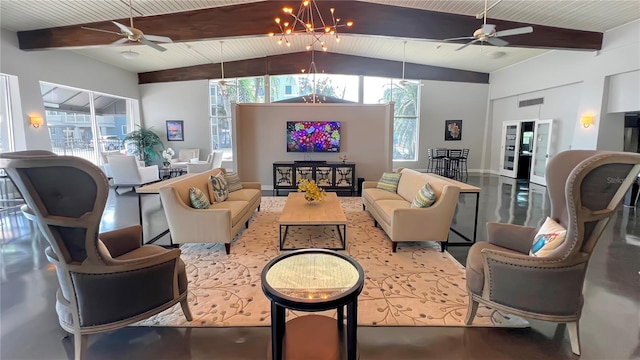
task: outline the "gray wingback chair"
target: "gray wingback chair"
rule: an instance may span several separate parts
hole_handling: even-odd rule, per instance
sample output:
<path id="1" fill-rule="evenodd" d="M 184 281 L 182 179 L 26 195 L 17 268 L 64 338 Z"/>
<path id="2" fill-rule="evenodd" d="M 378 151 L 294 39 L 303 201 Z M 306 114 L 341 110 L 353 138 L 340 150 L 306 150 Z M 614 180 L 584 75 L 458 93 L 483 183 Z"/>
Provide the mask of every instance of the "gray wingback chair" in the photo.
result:
<path id="1" fill-rule="evenodd" d="M 566 241 L 546 257 L 528 256 L 538 229 L 516 225 L 493 223 L 487 224 L 488 242 L 478 242 L 470 248 L 467 261 L 466 278 L 470 300 L 466 324 L 471 325 L 479 304 L 525 317 L 567 324 L 573 353 L 580 355 L 579 330 L 578 325 L 583 305 L 583 283 L 589 259 L 595 244 L 629 188 L 640 172 L 640 154 L 583 150 L 571 150 L 560 153 L 549 161 L 546 171 L 546 179 L 551 202 L 551 218 L 567 229 Z"/>
<path id="2" fill-rule="evenodd" d="M 147 318 L 164 310 L 179 302 L 186 317 L 190 322 L 192 318 L 187 301 L 187 281 L 184 263 L 180 259 L 180 249 L 167 250 L 155 245 L 141 245 L 141 229 L 139 225 L 99 234 L 99 226 L 108 195 L 108 184 L 105 175 L 98 167 L 79 157 L 56 156 L 53 152 L 27 152 L 0 154 L 0 164 L 23 195 L 26 203 L 22 209 L 25 215 L 36 223 L 49 243 L 49 247 L 45 251 L 47 258 L 55 265 L 60 287 L 56 296 L 56 309 L 61 327 L 74 335 L 75 359 L 83 359 L 88 334 L 113 330 Z"/>

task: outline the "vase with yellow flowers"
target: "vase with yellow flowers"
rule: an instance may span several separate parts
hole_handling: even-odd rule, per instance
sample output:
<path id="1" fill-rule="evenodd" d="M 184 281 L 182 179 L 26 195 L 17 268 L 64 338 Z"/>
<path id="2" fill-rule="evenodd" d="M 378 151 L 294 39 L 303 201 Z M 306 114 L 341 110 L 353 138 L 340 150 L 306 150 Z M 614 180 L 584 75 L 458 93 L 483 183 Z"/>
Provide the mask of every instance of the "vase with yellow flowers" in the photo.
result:
<path id="1" fill-rule="evenodd" d="M 324 199 L 326 195 L 323 189 L 322 189 L 316 184 L 314 180 L 302 179 L 299 183 L 298 187 L 298 191 L 305 192 L 304 198 L 310 203 L 312 203 L 315 201 L 320 201 Z"/>

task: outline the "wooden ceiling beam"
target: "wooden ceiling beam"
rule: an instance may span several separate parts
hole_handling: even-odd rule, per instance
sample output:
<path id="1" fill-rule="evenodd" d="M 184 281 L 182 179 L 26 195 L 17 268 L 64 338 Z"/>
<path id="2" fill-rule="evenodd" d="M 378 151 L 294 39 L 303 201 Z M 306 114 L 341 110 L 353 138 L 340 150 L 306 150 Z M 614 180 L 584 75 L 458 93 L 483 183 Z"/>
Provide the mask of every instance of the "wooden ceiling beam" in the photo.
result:
<path id="1" fill-rule="evenodd" d="M 316 52 L 315 57 L 316 66 L 319 73 L 373 76 L 395 78 L 402 78 L 402 62 L 333 53 Z M 311 61 L 311 52 L 306 52 L 293 53 L 239 61 L 225 62 L 225 77 L 229 78 L 267 75 L 282 75 L 291 74 L 292 69 L 308 69 Z M 453 69 L 441 67 L 407 63 L 405 69 L 405 78 L 415 79 L 478 83 L 489 83 L 489 74 L 485 73 Z M 221 64 L 212 64 L 200 65 L 149 72 L 138 74 L 140 84 L 152 83 L 221 78 Z"/>
<path id="2" fill-rule="evenodd" d="M 134 26 L 145 33 L 170 37 L 175 42 L 188 42 L 230 37 L 249 36 L 265 36 L 269 31 L 277 32 L 274 17 L 286 18 L 281 9 L 285 6 L 291 6 L 291 1 L 266 1 L 153 16 L 134 18 Z M 323 13 L 328 12 L 328 8 L 335 7 L 337 16 L 342 17 L 342 23 L 352 19 L 355 23 L 352 29 L 340 28 L 341 32 L 365 35 L 437 40 L 448 38 L 470 36 L 483 24 L 475 17 L 357 1 L 317 1 Z M 110 21 L 18 32 L 19 46 L 24 50 L 91 47 L 108 45 L 120 38 L 116 35 L 82 29 L 81 25 L 111 31 L 118 30 Z M 488 19 L 488 23 L 495 24 L 498 31 L 532 25 L 535 31 L 530 34 L 505 37 L 512 46 L 554 49 L 601 50 L 603 33 L 559 28 L 492 19 Z M 128 24 L 128 19 L 115 19 L 124 24 Z"/>

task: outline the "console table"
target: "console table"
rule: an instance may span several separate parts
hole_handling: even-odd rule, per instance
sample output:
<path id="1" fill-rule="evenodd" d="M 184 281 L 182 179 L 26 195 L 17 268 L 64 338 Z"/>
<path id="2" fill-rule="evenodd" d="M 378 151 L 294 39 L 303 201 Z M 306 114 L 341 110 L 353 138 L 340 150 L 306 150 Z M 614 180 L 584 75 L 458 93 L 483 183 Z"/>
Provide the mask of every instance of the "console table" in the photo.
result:
<path id="1" fill-rule="evenodd" d="M 278 190 L 283 189 L 292 190 L 296 190 L 301 179 L 315 180 L 318 185 L 325 190 L 340 191 L 349 191 L 353 196 L 356 190 L 355 163 L 345 162 L 329 162 L 299 161 L 287 162 L 273 162 L 273 191 L 274 195 L 278 195 Z"/>

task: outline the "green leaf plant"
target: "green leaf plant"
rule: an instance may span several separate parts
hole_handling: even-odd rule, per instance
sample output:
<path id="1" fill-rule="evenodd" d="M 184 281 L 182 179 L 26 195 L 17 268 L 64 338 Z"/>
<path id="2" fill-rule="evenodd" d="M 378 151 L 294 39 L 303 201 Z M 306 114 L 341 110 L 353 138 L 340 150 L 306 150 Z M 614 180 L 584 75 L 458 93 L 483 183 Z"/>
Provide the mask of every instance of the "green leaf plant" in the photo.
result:
<path id="1" fill-rule="evenodd" d="M 159 136 L 149 128 L 145 128 L 139 125 L 139 129 L 133 131 L 127 134 L 123 140 L 123 144 L 127 145 L 131 145 L 132 152 L 138 160 L 144 161 L 147 166 L 151 164 L 156 159 L 160 157 L 160 153 L 164 146 Z"/>

